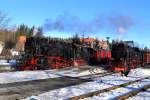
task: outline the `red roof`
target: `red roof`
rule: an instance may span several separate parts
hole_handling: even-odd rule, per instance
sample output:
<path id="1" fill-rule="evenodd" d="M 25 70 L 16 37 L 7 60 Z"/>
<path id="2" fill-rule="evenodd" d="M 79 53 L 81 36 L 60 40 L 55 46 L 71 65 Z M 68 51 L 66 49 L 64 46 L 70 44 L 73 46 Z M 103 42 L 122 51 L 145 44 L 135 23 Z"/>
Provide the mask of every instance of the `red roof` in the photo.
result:
<path id="1" fill-rule="evenodd" d="M 93 38 L 81 38 L 80 41 L 83 42 L 83 41 L 86 42 L 90 42 L 90 43 L 95 41 L 95 39 Z"/>

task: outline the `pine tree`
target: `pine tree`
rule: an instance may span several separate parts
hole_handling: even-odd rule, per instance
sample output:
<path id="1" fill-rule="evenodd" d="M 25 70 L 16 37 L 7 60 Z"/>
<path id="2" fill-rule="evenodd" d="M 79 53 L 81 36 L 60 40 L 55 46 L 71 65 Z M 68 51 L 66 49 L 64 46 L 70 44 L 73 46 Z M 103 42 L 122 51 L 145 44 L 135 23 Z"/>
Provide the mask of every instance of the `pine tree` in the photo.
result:
<path id="1" fill-rule="evenodd" d="M 23 24 L 21 25 L 17 28 L 16 34 L 17 36 L 18 37 L 22 35 L 24 35 L 28 37 L 32 37 L 34 32 L 35 27 L 34 26 L 31 28 L 30 28 L 26 25 Z"/>

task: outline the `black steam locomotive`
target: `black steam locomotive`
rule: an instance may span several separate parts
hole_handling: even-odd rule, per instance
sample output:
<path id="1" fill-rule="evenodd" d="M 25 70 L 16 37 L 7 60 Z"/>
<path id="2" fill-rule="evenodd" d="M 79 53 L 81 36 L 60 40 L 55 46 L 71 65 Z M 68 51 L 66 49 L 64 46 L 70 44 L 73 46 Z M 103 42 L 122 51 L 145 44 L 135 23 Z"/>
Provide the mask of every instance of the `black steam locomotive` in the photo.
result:
<path id="1" fill-rule="evenodd" d="M 135 68 L 139 66 L 143 66 L 150 63 L 150 59 L 149 61 L 150 55 L 149 57 L 150 53 L 149 54 L 148 50 L 143 50 L 137 47 L 135 47 L 133 41 L 126 41 L 122 42 L 124 41 L 117 42 L 113 41 L 112 44 L 112 48 L 111 52 L 112 56 L 111 65 L 111 69 L 117 71 L 129 70 Z"/>

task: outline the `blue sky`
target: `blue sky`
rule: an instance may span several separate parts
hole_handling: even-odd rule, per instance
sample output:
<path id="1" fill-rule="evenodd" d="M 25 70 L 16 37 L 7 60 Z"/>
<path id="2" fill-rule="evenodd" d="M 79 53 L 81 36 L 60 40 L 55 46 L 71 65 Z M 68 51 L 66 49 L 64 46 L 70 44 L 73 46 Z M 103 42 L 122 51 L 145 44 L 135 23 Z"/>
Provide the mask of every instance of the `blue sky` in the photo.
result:
<path id="1" fill-rule="evenodd" d="M 150 39 L 149 41 L 150 33 L 150 13 L 149 15 L 150 7 L 150 0 L 0 0 L 0 10 L 1 10 L 7 13 L 12 19 L 11 24 L 13 25 L 14 24 L 18 25 L 23 23 L 28 25 L 31 26 L 33 25 L 38 26 L 42 26 L 45 22 L 46 19 L 55 19 L 59 16 L 65 14 L 63 13 L 68 13 L 72 16 L 76 16 L 82 20 L 82 22 L 90 22 L 94 18 L 98 16 L 100 16 L 103 23 L 103 20 L 107 20 L 108 19 L 104 17 L 122 15 L 131 17 L 134 23 L 134 24 L 130 26 L 126 32 L 123 35 L 122 39 L 125 40 L 133 40 L 139 43 L 141 47 L 142 46 L 145 45 L 149 47 L 150 47 Z M 93 36 L 101 38 L 104 38 L 108 36 L 112 39 L 116 39 L 118 36 L 116 27 L 114 27 L 110 25 L 104 23 L 106 25 L 102 25 L 102 28 L 100 27 L 99 31 L 86 33 L 87 35 L 85 36 Z M 70 36 L 71 33 L 74 34 L 73 32 L 62 32 L 64 33 L 54 31 L 50 31 L 46 32 L 48 34 L 46 35 L 55 36 L 63 36 L 65 37 Z"/>

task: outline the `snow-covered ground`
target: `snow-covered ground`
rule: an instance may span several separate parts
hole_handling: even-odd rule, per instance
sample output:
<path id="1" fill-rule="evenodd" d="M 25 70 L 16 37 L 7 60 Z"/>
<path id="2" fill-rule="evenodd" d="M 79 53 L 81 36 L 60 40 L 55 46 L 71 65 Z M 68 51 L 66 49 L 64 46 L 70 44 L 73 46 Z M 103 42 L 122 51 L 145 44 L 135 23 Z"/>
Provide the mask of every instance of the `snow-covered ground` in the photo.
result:
<path id="1" fill-rule="evenodd" d="M 2 84 L 16 82 L 24 81 L 35 80 L 43 79 L 52 78 L 60 77 L 60 76 L 53 73 L 52 71 L 48 70 L 46 71 L 22 71 L 12 72 L 8 72 L 0 73 L 0 84 Z"/>
<path id="2" fill-rule="evenodd" d="M 73 68 L 69 70 L 60 71 L 56 71 L 57 74 L 60 75 L 65 76 L 76 77 L 80 77 L 81 76 L 94 74 L 98 73 L 102 73 L 106 72 L 106 71 L 99 67 L 100 68 L 96 67 L 91 68 L 93 67 L 86 69 L 82 68 L 82 72 L 80 69 L 81 68 Z M 84 66 L 83 65 L 83 67 L 84 67 Z"/>
<path id="3" fill-rule="evenodd" d="M 8 72 L 4 72 L 0 73 L 0 84 L 10 83 L 15 82 L 27 81 L 34 80 L 45 79 L 52 78 L 56 78 L 64 76 L 76 77 L 86 75 L 97 73 L 101 73 L 105 71 L 99 68 L 90 68 L 83 71 L 79 71 L 81 70 L 78 68 L 70 68 L 72 69 L 61 70 L 55 69 L 51 70 L 35 71 L 24 71 Z"/>
<path id="4" fill-rule="evenodd" d="M 101 68 L 93 68 L 88 70 L 80 72 L 79 73 L 74 75 L 75 77 L 87 75 L 99 73 L 102 73 L 107 72 Z"/>
<path id="5" fill-rule="evenodd" d="M 144 80 L 143 80 L 139 82 L 137 82 L 131 85 L 129 85 L 125 87 L 119 88 L 114 90 L 108 91 L 110 92 L 101 93 L 100 95 L 87 98 L 81 100 L 115 100 L 116 97 L 123 95 L 130 92 L 139 88 L 141 88 L 145 85 L 146 85 L 150 84 L 150 79 L 146 79 Z M 130 99 L 133 100 L 138 100 L 136 99 Z M 150 97 L 149 98 L 150 100 Z"/>
<path id="6" fill-rule="evenodd" d="M 142 92 L 133 97 L 131 97 L 128 99 L 126 100 L 150 100 L 150 89 L 146 90 L 148 91 Z"/>
<path id="7" fill-rule="evenodd" d="M 99 78 L 92 79 L 94 80 L 93 81 L 80 84 L 81 85 L 76 85 L 67 87 L 54 90 L 52 90 L 48 92 L 46 92 L 42 94 L 40 94 L 36 96 L 32 96 L 28 98 L 24 99 L 27 100 L 31 100 L 31 98 L 34 98 L 38 100 L 61 100 L 76 96 L 80 96 L 79 95 L 100 90 L 111 87 L 115 85 L 117 85 L 129 82 L 129 81 L 133 81 L 139 79 L 143 77 L 150 76 L 150 70 L 138 68 L 136 69 L 130 71 L 132 72 L 130 72 L 128 77 L 123 77 L 118 73 L 111 75 L 106 76 Z M 138 88 L 138 86 L 143 86 L 141 85 L 149 84 L 150 82 L 150 80 L 145 80 L 144 84 L 143 82 L 141 83 L 137 83 L 140 85 L 135 85 L 134 89 L 135 88 Z M 127 87 L 129 88 L 123 88 L 125 91 L 130 90 L 131 86 Z M 97 99 L 100 100 L 102 99 Z M 93 100 L 95 100 L 94 98 Z"/>
<path id="8" fill-rule="evenodd" d="M 8 60 L 0 60 L 0 65 L 9 65 L 11 64 L 6 61 Z"/>

